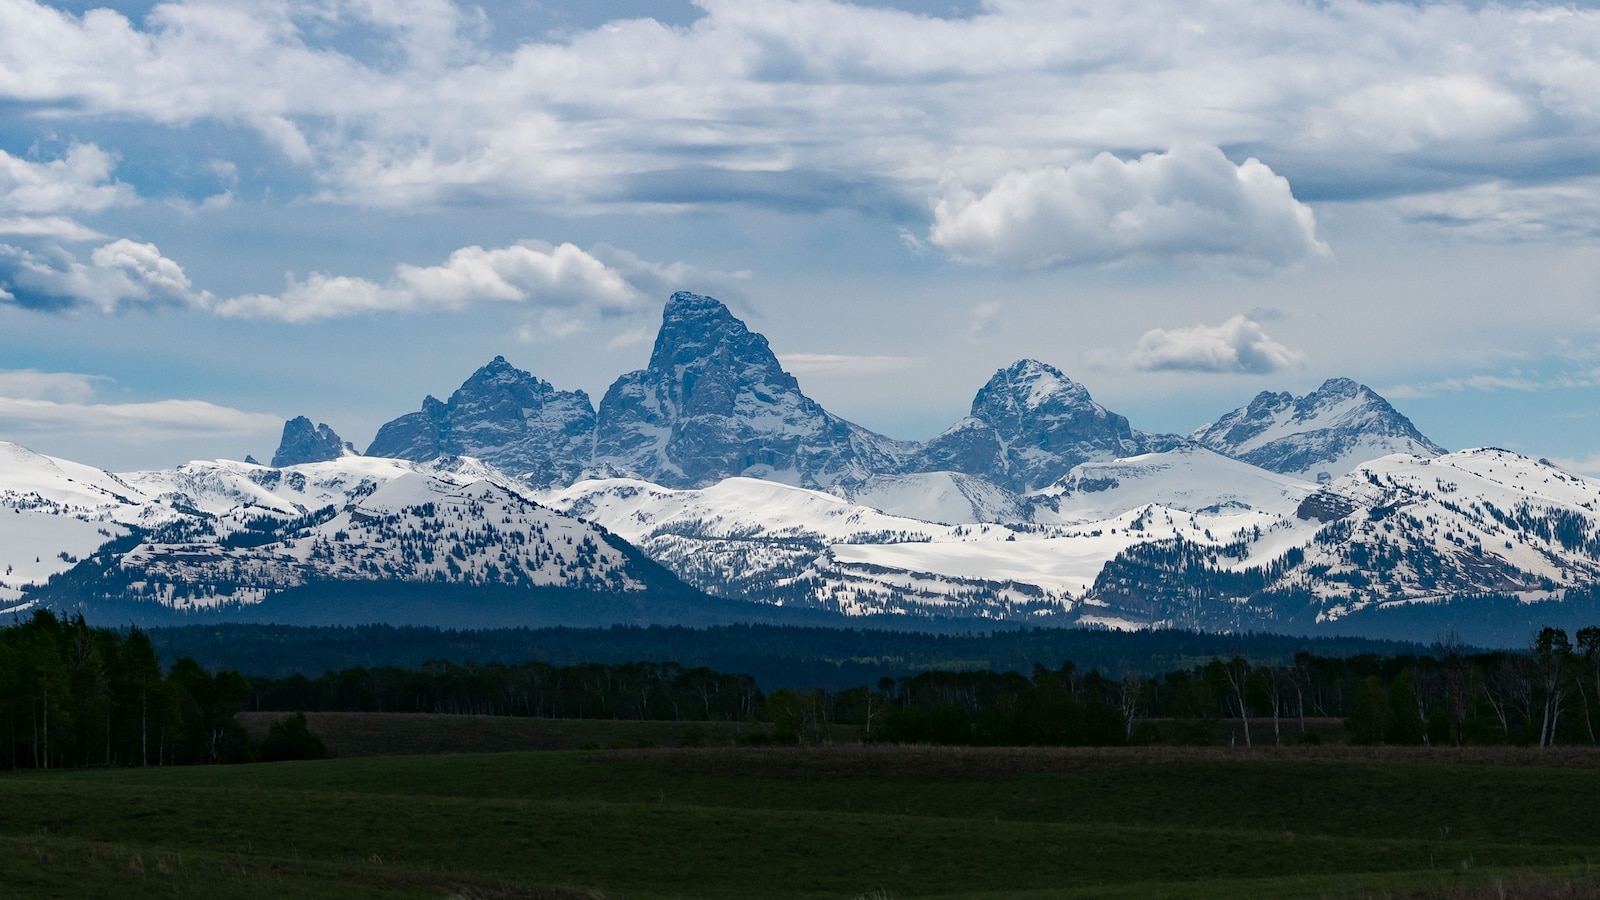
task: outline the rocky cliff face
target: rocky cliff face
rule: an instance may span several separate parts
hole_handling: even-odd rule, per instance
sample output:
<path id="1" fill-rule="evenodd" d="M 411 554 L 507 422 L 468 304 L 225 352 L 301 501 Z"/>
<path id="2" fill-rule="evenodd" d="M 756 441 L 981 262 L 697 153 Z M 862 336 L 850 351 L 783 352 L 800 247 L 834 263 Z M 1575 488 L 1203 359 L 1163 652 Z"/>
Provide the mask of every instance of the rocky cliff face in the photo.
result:
<path id="1" fill-rule="evenodd" d="M 1168 449 L 1183 441 L 1134 431 L 1126 418 L 1095 403 L 1087 390 L 1050 365 L 1026 358 L 996 373 L 976 395 L 969 415 L 923 446 L 908 464 L 913 471 L 953 471 L 981 477 L 1020 494 L 1048 486 L 1080 463 L 1129 456 L 1158 449 Z"/>
<path id="2" fill-rule="evenodd" d="M 815 487 L 863 482 L 874 473 L 896 469 L 904 446 L 832 415 L 802 393 L 795 378 L 783 370 L 764 336 L 751 331 L 717 299 L 680 291 L 669 299 L 648 366 L 617 379 L 599 405 L 594 461 L 628 471 L 660 485 L 680 488 L 706 486 L 729 476 L 744 475 Z"/>
<path id="3" fill-rule="evenodd" d="M 566 484 L 577 478 L 590 461 L 596 413 L 586 392 L 560 390 L 498 357 L 474 373 L 445 403 L 427 396 L 421 410 L 384 424 L 366 454 L 418 461 L 453 455 L 472 456 L 537 485 Z"/>
<path id="4" fill-rule="evenodd" d="M 355 452 L 351 446 L 345 442 L 325 423 L 314 425 L 309 418 L 301 416 L 288 420 L 285 424 L 279 446 L 271 461 L 272 467 L 280 467 L 335 460 Z"/>
<path id="5" fill-rule="evenodd" d="M 1359 463 L 1396 452 L 1436 458 L 1447 451 L 1421 434 L 1407 418 L 1368 387 L 1345 377 L 1326 380 L 1318 390 L 1298 398 L 1289 393 L 1259 393 L 1251 403 L 1194 432 L 1192 439 L 1212 450 L 1272 471 L 1326 481 L 1350 472 Z"/>

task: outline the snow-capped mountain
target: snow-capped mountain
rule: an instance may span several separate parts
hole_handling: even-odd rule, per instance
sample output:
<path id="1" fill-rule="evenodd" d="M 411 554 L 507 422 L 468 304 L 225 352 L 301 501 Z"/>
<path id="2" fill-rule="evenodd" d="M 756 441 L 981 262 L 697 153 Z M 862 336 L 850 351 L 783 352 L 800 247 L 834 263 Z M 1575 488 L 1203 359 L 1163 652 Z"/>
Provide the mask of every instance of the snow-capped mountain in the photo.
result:
<path id="1" fill-rule="evenodd" d="M 1250 533 L 1223 550 L 1175 539 L 1133 548 L 1106 566 L 1087 599 L 1134 621 L 1206 627 L 1287 627 L 1308 631 L 1360 613 L 1368 615 L 1484 595 L 1509 595 L 1524 604 L 1562 600 L 1568 590 L 1589 591 L 1600 582 L 1600 484 L 1506 450 L 1478 449 L 1432 458 L 1397 454 L 1370 461 L 1306 496 L 1291 518 Z"/>
<path id="2" fill-rule="evenodd" d="M 426 396 L 421 409 L 384 424 L 365 454 L 421 462 L 456 455 L 474 457 L 537 486 L 571 483 L 590 464 L 595 424 L 595 409 L 584 391 L 562 391 L 497 357 L 468 378 L 446 403 Z"/>
<path id="3" fill-rule="evenodd" d="M 843 613 L 1070 622 L 1116 627 L 1319 628 L 1457 597 L 1499 594 L 1534 601 L 1594 595 L 1600 607 L 1600 484 L 1502 450 L 1445 454 L 1375 392 L 1348 379 L 1332 379 L 1307 397 L 1267 393 L 1189 438 L 1141 433 L 1052 366 L 1026 359 L 996 373 L 974 398 L 970 415 L 924 445 L 890 440 L 832 415 L 806 396 L 760 336 L 714 299 L 682 292 L 671 297 L 647 367 L 618 379 L 596 410 L 582 391 L 562 391 L 496 357 L 450 396 L 385 425 L 364 457 L 304 416 L 287 422 L 274 466 L 218 461 L 118 475 L 0 443 L 0 612 L 62 597 L 182 609 L 257 609 L 292 594 L 308 605 L 347 602 L 317 587 L 359 583 L 522 592 L 573 591 L 585 597 L 681 597 L 726 618 L 779 607 Z M 497 622 L 519 622 L 515 597 Z"/>
<path id="4" fill-rule="evenodd" d="M 1087 461 L 1124 457 L 1174 446 L 1183 439 L 1145 435 L 1132 429 L 1127 419 L 1094 402 L 1087 389 L 1048 364 L 1026 358 L 998 372 L 976 393 L 969 415 L 926 443 L 910 460 L 908 470 L 924 472 L 951 471 L 979 477 L 1020 494 L 1047 486 L 1064 475 L 1074 466 Z"/>
<path id="5" fill-rule="evenodd" d="M 730 476 L 749 476 L 811 487 L 861 483 L 876 473 L 894 471 L 907 449 L 901 444 L 834 416 L 801 392 L 795 377 L 784 371 L 764 336 L 751 331 L 718 300 L 682 291 L 669 298 L 647 368 L 621 376 L 608 390 L 600 405 L 593 460 L 671 488 L 705 487 Z"/>
<path id="6" fill-rule="evenodd" d="M 528 497 L 521 483 L 475 460 L 458 457 L 423 463 L 360 456 L 280 468 L 228 461 L 194 462 L 175 469 L 115 475 L 0 443 L 0 545 L 7 555 L 0 605 L 12 608 L 41 599 L 79 604 L 148 604 L 179 610 L 251 606 L 295 587 L 330 582 L 373 582 L 562 589 L 612 595 L 682 587 L 625 542 L 588 522 L 568 517 Z"/>
<path id="7" fill-rule="evenodd" d="M 1432 456 L 1443 452 L 1372 390 L 1347 379 L 1332 379 L 1307 397 L 1267 393 L 1187 438 L 1138 431 L 1127 419 L 1095 402 L 1086 388 L 1044 362 L 1027 358 L 999 371 L 976 393 L 967 416 L 924 444 L 889 439 L 833 415 L 803 393 L 796 379 L 784 370 L 767 342 L 714 298 L 681 291 L 668 299 L 647 366 L 617 378 L 595 409 L 582 391 L 561 391 L 499 357 L 472 375 L 445 403 L 428 396 L 421 409 L 383 425 L 367 454 L 420 461 L 458 454 L 480 458 L 538 488 L 566 486 L 584 477 L 635 477 L 670 488 L 702 488 L 728 477 L 753 477 L 834 492 L 877 508 L 945 521 L 1026 521 L 1034 516 L 1025 495 L 1047 489 L 1076 466 L 1199 445 L 1277 473 L 1327 481 L 1363 461 L 1398 451 Z M 288 453 L 286 459 L 329 458 L 336 435 L 311 432 L 306 420 L 295 443 L 318 448 Z"/>
<path id="8" fill-rule="evenodd" d="M 1326 481 L 1349 472 L 1360 463 L 1397 452 L 1427 457 L 1443 455 L 1445 450 L 1422 435 L 1408 419 L 1370 388 L 1347 378 L 1333 378 L 1312 393 L 1298 398 L 1288 393 L 1262 392 L 1248 404 L 1197 430 L 1191 439 L 1217 452 L 1275 472 Z"/>

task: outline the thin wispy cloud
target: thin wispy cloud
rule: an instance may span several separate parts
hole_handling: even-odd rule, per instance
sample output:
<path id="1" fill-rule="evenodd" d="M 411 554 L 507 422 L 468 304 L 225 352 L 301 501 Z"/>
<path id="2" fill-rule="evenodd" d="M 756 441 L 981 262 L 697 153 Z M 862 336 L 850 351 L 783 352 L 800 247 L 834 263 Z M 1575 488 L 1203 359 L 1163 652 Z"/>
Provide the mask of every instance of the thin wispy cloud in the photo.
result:
<path id="1" fill-rule="evenodd" d="M 780 355 L 780 361 L 786 370 L 796 375 L 831 377 L 853 377 L 879 374 L 910 369 L 922 365 L 925 361 L 914 357 L 883 355 L 864 355 L 801 353 Z"/>
<path id="2" fill-rule="evenodd" d="M 136 443 L 148 443 L 176 439 L 257 436 L 281 427 L 282 419 L 276 416 L 247 412 L 198 400 L 175 399 L 146 402 L 113 404 L 71 403 L 48 400 L 0 397 L 0 427 L 8 434 L 24 439 L 37 437 L 82 439 L 99 438 Z"/>

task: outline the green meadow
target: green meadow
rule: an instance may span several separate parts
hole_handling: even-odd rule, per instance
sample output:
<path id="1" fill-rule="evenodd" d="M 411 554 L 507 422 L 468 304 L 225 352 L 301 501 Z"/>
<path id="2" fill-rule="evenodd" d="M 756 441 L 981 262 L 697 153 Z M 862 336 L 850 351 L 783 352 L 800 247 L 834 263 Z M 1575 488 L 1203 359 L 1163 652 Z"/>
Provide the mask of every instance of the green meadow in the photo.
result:
<path id="1" fill-rule="evenodd" d="M 1600 757 L 1577 749 L 1416 750 L 1306 747 L 1247 751 L 1221 748 L 979 749 L 842 745 L 811 748 L 714 747 L 369 757 L 248 765 L 0 774 L 0 891 L 9 897 L 827 898 L 1312 897 L 1593 896 L 1600 879 Z"/>

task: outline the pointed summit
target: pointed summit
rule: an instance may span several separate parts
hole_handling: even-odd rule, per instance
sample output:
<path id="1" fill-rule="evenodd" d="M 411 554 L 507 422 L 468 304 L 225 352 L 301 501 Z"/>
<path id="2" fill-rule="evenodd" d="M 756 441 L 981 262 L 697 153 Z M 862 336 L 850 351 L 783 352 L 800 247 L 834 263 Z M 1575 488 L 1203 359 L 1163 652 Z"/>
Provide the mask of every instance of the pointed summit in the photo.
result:
<path id="1" fill-rule="evenodd" d="M 969 415 L 927 443 L 911 463 L 917 471 L 949 470 L 982 477 L 1020 493 L 1046 487 L 1082 462 L 1131 456 L 1149 450 L 1150 437 L 1132 429 L 1127 419 L 1094 402 L 1087 389 L 1048 364 L 1025 358 L 998 372 L 976 393 Z"/>
<path id="2" fill-rule="evenodd" d="M 1298 398 L 1289 393 L 1260 392 L 1249 404 L 1196 431 L 1191 438 L 1212 450 L 1275 472 L 1325 480 L 1345 474 L 1362 462 L 1398 452 L 1433 458 L 1447 451 L 1421 434 L 1409 420 L 1372 389 L 1349 378 L 1331 378 L 1314 392 Z"/>
<path id="3" fill-rule="evenodd" d="M 615 466 L 668 487 L 700 487 L 737 474 L 816 487 L 862 482 L 874 472 L 894 468 L 902 451 L 899 444 L 832 415 L 802 393 L 795 378 L 784 370 L 763 335 L 751 331 L 717 299 L 682 291 L 669 298 L 647 368 L 619 377 L 600 402 L 595 450 L 595 463 Z"/>
<path id="4" fill-rule="evenodd" d="M 344 441 L 325 423 L 315 425 L 304 415 L 286 421 L 279 446 L 270 463 L 276 468 L 301 464 L 335 460 L 347 455 L 355 455 L 354 448 Z"/>
<path id="5" fill-rule="evenodd" d="M 497 356 L 470 376 L 446 403 L 428 395 L 420 409 L 383 425 L 366 455 L 425 461 L 448 455 L 469 455 L 537 485 L 568 484 L 588 465 L 595 419 L 594 407 L 584 391 L 557 391 L 552 385 L 510 364 L 503 356 Z"/>

